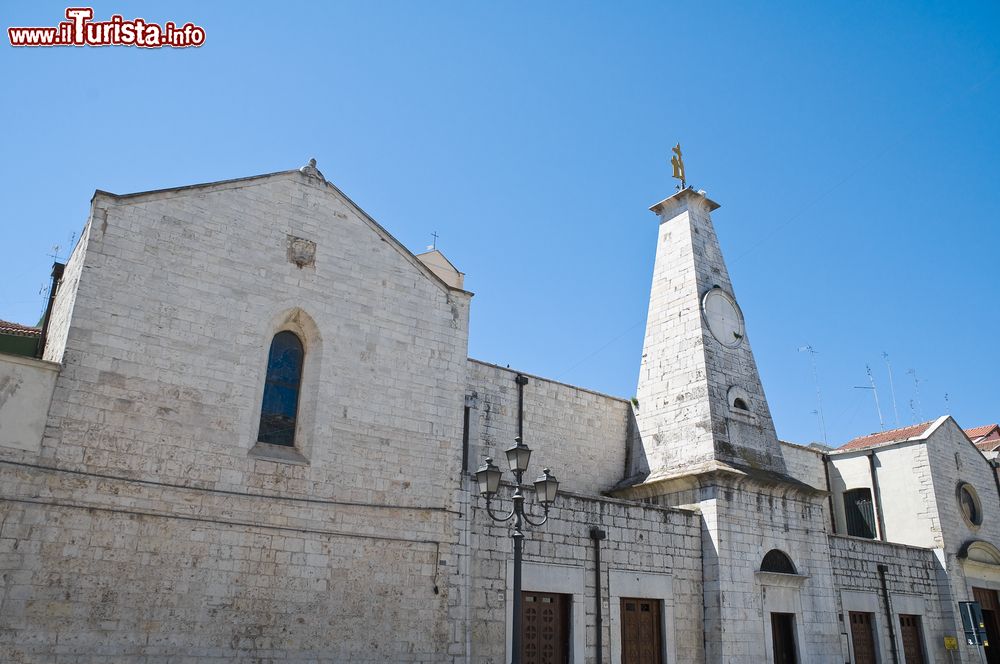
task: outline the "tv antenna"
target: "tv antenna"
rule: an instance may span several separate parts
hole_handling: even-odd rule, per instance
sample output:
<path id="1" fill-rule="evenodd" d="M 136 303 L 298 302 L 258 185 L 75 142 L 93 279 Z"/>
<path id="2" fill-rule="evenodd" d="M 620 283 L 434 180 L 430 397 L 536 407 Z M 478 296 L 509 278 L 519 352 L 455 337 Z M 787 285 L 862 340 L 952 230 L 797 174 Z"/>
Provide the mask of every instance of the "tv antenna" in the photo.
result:
<path id="1" fill-rule="evenodd" d="M 798 352 L 805 352 L 809 353 L 816 394 L 817 404 L 817 409 L 812 412 L 818 416 L 820 425 L 823 443 L 828 446 L 827 432 L 826 431 L 821 392 L 816 360 L 815 356 L 819 353 L 812 346 L 807 344 L 798 348 Z"/>
<path id="2" fill-rule="evenodd" d="M 890 388 L 895 424 L 898 429 L 900 425 L 895 392 L 894 387 L 893 375 L 888 353 L 883 351 L 882 356 L 885 362 L 888 372 Z"/>
<path id="3" fill-rule="evenodd" d="M 825 423 L 823 422 L 822 413 L 817 409 L 813 409 L 810 414 L 816 415 L 820 425 L 823 432 L 824 440 L 824 445 L 829 445 L 826 441 L 825 427 Z"/>
<path id="4" fill-rule="evenodd" d="M 880 424 L 880 430 L 885 431 L 884 419 L 882 413 L 877 393 L 877 389 L 871 372 L 870 365 L 866 365 L 866 371 L 870 385 L 868 386 L 855 386 L 855 389 L 868 389 L 872 390 L 876 409 Z"/>
<path id="5" fill-rule="evenodd" d="M 918 377 L 915 369 L 911 368 L 906 372 L 913 377 L 915 399 L 915 406 L 914 410 L 915 420 L 922 420 L 923 418 L 920 397 L 919 385 L 921 381 Z M 914 401 L 911 401 L 911 407 L 913 409 Z"/>

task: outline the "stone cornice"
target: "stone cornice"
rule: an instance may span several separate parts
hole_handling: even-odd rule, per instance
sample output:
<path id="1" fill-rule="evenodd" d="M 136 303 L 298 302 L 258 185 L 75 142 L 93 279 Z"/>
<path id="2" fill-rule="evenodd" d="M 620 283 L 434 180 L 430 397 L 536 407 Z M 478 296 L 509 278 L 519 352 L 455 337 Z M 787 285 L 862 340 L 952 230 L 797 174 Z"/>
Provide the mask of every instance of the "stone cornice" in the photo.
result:
<path id="1" fill-rule="evenodd" d="M 649 209 L 656 214 L 662 217 L 669 215 L 682 207 L 706 206 L 709 212 L 713 211 L 722 206 L 707 197 L 703 191 L 696 191 L 690 187 L 679 191 L 663 200 L 653 205 Z"/>

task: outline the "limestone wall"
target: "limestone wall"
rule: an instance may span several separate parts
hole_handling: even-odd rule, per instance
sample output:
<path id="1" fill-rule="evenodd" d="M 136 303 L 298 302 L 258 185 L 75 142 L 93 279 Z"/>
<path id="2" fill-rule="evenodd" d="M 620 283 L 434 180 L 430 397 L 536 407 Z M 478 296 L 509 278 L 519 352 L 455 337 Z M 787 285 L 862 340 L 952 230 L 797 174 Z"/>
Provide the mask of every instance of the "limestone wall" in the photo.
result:
<path id="1" fill-rule="evenodd" d="M 750 345 L 748 330 L 729 332 L 740 337 L 719 340 L 707 326 L 702 303 L 707 293 L 718 286 L 728 299 L 735 297 L 709 211 L 718 206 L 692 190 L 684 190 L 652 207 L 660 218 L 657 247 L 637 394 L 639 405 L 636 418 L 648 467 L 652 477 L 671 475 L 683 469 L 693 470 L 716 459 L 739 466 L 785 472 L 773 422 Z M 743 407 L 734 407 L 738 397 Z"/>
<path id="2" fill-rule="evenodd" d="M 93 226 L 54 406 L 41 457 L 77 468 L 196 483 L 222 489 L 263 486 L 256 458 L 247 454 L 254 445 L 269 343 L 277 329 L 293 328 L 305 339 L 306 357 L 296 446 L 310 466 L 285 469 L 281 489 L 301 495 L 402 502 L 424 500 L 445 504 L 451 494 L 435 475 L 441 472 L 457 481 L 466 359 L 468 298 L 445 288 L 378 234 L 351 205 L 326 185 L 297 174 L 199 190 L 186 190 L 119 199 L 99 195 L 94 204 L 105 220 Z M 316 262 L 301 269 L 288 259 L 290 235 L 316 241 Z"/>
<path id="3" fill-rule="evenodd" d="M 609 489 L 623 479 L 625 470 L 625 454 L 631 408 L 627 401 L 541 378 L 531 377 L 524 389 L 524 422 L 525 442 L 534 450 L 527 481 L 533 481 L 544 467 L 549 467 L 567 491 L 593 495 Z M 471 471 L 487 456 L 492 456 L 499 467 L 506 472 L 508 465 L 503 450 L 513 444 L 517 431 L 517 387 L 514 381 L 516 371 L 477 361 L 469 360 L 467 394 L 473 395 L 471 411 L 469 465 Z"/>
<path id="4" fill-rule="evenodd" d="M 701 514 L 706 660 L 748 664 L 772 660 L 771 613 L 795 613 L 796 641 L 801 661 L 830 664 L 840 664 L 834 581 L 827 542 L 827 516 L 824 496 L 782 485 L 762 485 L 737 476 L 720 476 L 711 483 L 678 479 L 672 486 L 678 489 L 647 498 L 658 504 L 696 506 Z M 790 558 L 797 574 L 792 576 L 759 573 L 765 555 L 775 548 Z"/>
<path id="5" fill-rule="evenodd" d="M 709 637 L 721 636 L 717 661 L 752 663 L 772 659 L 770 624 L 772 612 L 796 613 L 797 640 L 801 661 L 835 664 L 842 660 L 835 656 L 837 648 L 836 612 L 833 596 L 833 574 L 826 545 L 826 517 L 823 499 L 785 490 L 769 491 L 749 486 L 717 487 L 714 500 L 705 501 L 714 507 L 714 517 L 706 520 L 706 527 L 713 531 L 711 538 L 706 538 L 704 556 L 708 559 L 715 555 L 717 579 L 707 578 L 712 564 L 706 565 L 706 590 L 715 586 L 721 621 Z M 759 573 L 764 556 L 774 548 L 789 556 L 801 578 L 786 586 L 787 579 Z"/>
<path id="6" fill-rule="evenodd" d="M 315 178 L 295 173 L 126 197 L 97 194 L 89 229 L 66 269 L 64 297 L 53 318 L 55 351 L 64 335 L 65 350 L 40 451 L 0 449 L 0 495 L 4 511 L 0 536 L 4 607 L 0 614 L 0 651 L 17 653 L 23 662 L 51 662 L 63 655 L 82 661 L 177 661 L 183 654 L 209 661 L 448 661 L 449 587 L 458 545 L 454 522 L 460 474 L 469 294 L 449 289 L 334 188 Z M 295 450 L 261 448 L 256 438 L 269 344 L 275 331 L 293 329 L 305 340 L 305 359 Z M 296 265 L 295 237 L 316 244 L 313 258 Z"/>
<path id="7" fill-rule="evenodd" d="M 956 422 L 949 417 L 931 433 L 925 445 L 927 451 L 943 542 L 942 556 L 948 575 L 952 603 L 975 600 L 973 588 L 1000 591 L 1000 560 L 993 559 L 986 564 L 978 564 L 965 556 L 966 548 L 974 542 L 985 542 L 995 552 L 1000 543 L 1000 499 L 994 476 L 994 470 L 978 448 L 970 442 Z M 977 497 L 981 508 L 981 523 L 977 524 L 966 519 L 959 502 L 959 485 L 969 484 Z M 963 661 L 978 662 L 978 652 L 962 644 Z M 957 633 L 961 628 L 960 617 L 955 615 L 950 628 Z"/>
<path id="8" fill-rule="evenodd" d="M 397 510 L 282 497 L 280 491 L 231 493 L 0 464 L 0 485 L 5 488 L 0 507 L 0 570 L 4 583 L 4 607 L 0 619 L 0 650 L 3 661 L 46 663 L 58 661 L 97 662 L 255 661 L 260 662 L 440 662 L 447 661 L 447 578 L 455 561 L 441 535 L 450 519 L 446 510 Z M 400 529 L 385 533 L 385 522 L 395 522 Z"/>
<path id="9" fill-rule="evenodd" d="M 702 627 L 701 545 L 699 516 L 694 512 L 571 495 L 561 495 L 548 523 L 538 528 L 529 527 L 524 548 L 525 590 L 548 591 L 572 595 L 570 663 L 577 664 L 595 661 L 596 631 L 594 544 L 589 535 L 591 526 L 605 529 L 608 538 L 601 542 L 602 623 L 603 662 L 621 662 L 620 605 L 621 596 L 651 597 L 662 601 L 666 661 L 682 664 L 704 662 Z M 505 644 L 510 642 L 510 595 L 508 589 L 512 545 L 507 525 L 494 524 L 485 513 L 482 498 L 472 498 L 469 536 L 471 561 L 467 585 L 471 607 L 470 662 L 499 664 L 510 660 Z M 529 490 L 528 505 L 535 500 Z"/>
<path id="10" fill-rule="evenodd" d="M 821 490 L 826 490 L 826 478 L 823 463 L 823 452 L 812 448 L 781 441 L 781 449 L 785 462 L 787 474 L 792 477 L 807 484 L 812 487 Z"/>
<path id="11" fill-rule="evenodd" d="M 61 364 L 66 345 L 78 290 L 85 262 L 95 210 L 92 205 L 91 217 L 86 224 L 76 245 L 64 269 L 63 275 L 58 284 L 50 316 L 43 356 L 45 360 Z M 103 223 L 103 209 L 97 216 L 99 223 Z"/>
<path id="12" fill-rule="evenodd" d="M 901 662 L 903 658 L 899 614 L 920 615 L 924 641 L 924 650 L 932 661 L 945 662 L 952 661 L 942 645 L 944 635 L 955 636 L 953 602 L 941 562 L 935 550 L 843 536 L 831 536 L 829 540 L 831 558 L 836 579 L 838 600 L 843 619 L 841 630 L 850 637 L 849 612 L 854 611 L 872 614 L 881 661 L 892 661 L 891 652 L 895 648 Z M 888 614 L 878 566 L 884 564 L 889 601 Z M 895 643 L 890 638 L 890 616 Z M 957 657 L 955 661 L 979 661 Z"/>
<path id="13" fill-rule="evenodd" d="M 845 491 L 858 488 L 868 488 L 875 495 L 871 474 L 869 455 L 874 453 L 885 526 L 885 536 L 888 541 L 923 547 L 940 547 L 942 543 L 941 529 L 926 444 L 918 441 L 884 446 L 873 449 L 832 455 L 830 465 L 831 485 L 839 534 L 847 534 L 843 497 Z"/>
<path id="14" fill-rule="evenodd" d="M 29 451 L 38 451 L 41 442 L 58 369 L 58 365 L 28 357 L 0 354 L 0 448 L 12 448 Z"/>
<path id="15" fill-rule="evenodd" d="M 970 442 L 955 421 L 949 418 L 933 431 L 924 447 L 928 458 L 929 475 L 932 481 L 945 549 L 950 556 L 957 555 L 963 544 L 973 540 L 984 540 L 1000 546 L 1000 497 L 994 477 L 994 470 L 978 448 Z M 958 498 L 959 484 L 970 484 L 977 496 L 981 507 L 981 523 L 977 525 L 969 522 L 963 515 Z"/>

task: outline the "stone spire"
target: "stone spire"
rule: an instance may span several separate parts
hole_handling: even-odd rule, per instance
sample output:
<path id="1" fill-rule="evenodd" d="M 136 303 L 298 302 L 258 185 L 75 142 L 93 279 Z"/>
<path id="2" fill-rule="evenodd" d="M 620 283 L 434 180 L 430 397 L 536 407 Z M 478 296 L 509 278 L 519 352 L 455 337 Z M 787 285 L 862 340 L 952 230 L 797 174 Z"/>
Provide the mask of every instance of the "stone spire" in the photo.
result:
<path id="1" fill-rule="evenodd" d="M 706 472 L 728 465 L 749 471 L 762 471 L 784 475 L 785 465 L 743 321 L 709 213 L 720 206 L 692 188 L 685 188 L 650 208 L 659 218 L 659 232 L 642 359 L 637 390 L 636 426 L 641 441 L 633 454 L 633 472 L 649 473 L 646 482 L 679 475 Z"/>

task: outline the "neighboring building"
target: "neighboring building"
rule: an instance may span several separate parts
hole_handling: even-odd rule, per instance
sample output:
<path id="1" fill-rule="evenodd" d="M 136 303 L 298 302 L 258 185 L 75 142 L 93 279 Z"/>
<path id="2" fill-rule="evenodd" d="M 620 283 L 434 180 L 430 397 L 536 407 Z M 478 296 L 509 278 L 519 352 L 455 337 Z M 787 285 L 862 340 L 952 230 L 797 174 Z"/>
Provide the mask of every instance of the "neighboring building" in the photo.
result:
<path id="1" fill-rule="evenodd" d="M 996 424 L 989 424 L 965 430 L 966 434 L 987 457 L 991 459 L 997 459 L 998 453 L 1000 453 L 1000 425 Z"/>
<path id="2" fill-rule="evenodd" d="M 472 475 L 485 456 L 502 459 L 517 430 L 519 388 L 523 388 L 523 426 L 535 473 L 549 466 L 563 483 L 547 524 L 526 533 L 523 576 L 525 662 L 637 663 L 780 662 L 997 662 L 1000 653 L 965 646 L 957 602 L 979 600 L 990 635 L 1000 645 L 1000 496 L 994 467 L 950 417 L 860 439 L 831 451 L 779 442 L 710 214 L 719 205 L 687 188 L 652 206 L 658 218 L 657 251 L 636 403 L 532 376 L 467 357 L 470 304 L 462 273 L 436 249 L 416 257 L 321 175 L 313 162 L 300 170 L 121 196 L 99 191 L 48 311 L 41 358 L 0 354 L 0 470 L 1 660 L 23 662 L 509 662 L 513 624 L 509 530 L 489 519 Z M 945 637 L 958 637 L 958 651 L 945 650 Z"/>
<path id="3" fill-rule="evenodd" d="M 0 353 L 33 357 L 37 353 L 41 336 L 41 328 L 27 326 L 7 321 L 0 320 Z"/>
<path id="4" fill-rule="evenodd" d="M 833 532 L 892 544 L 861 545 L 856 539 L 850 545 L 853 550 L 883 555 L 885 570 L 875 570 L 888 578 L 899 577 L 899 559 L 911 560 L 908 590 L 890 598 L 895 613 L 902 615 L 920 615 L 924 631 L 944 635 L 956 629 L 961 643 L 965 639 L 954 624 L 957 601 L 976 600 L 982 604 L 991 647 L 985 649 L 986 662 L 1000 661 L 1000 610 L 997 600 L 1000 578 L 1000 519 L 996 509 L 1000 501 L 1000 487 L 992 464 L 949 415 L 938 420 L 857 438 L 829 453 L 827 460 L 834 517 Z M 859 593 L 857 573 L 847 566 L 836 581 L 842 589 L 842 611 L 872 612 L 876 628 L 886 615 L 884 602 L 876 595 Z M 891 632 L 881 629 L 882 653 L 892 649 Z M 895 626 L 905 646 L 906 624 Z M 971 661 L 977 661 L 963 643 L 961 653 Z M 831 536 L 831 542 L 844 542 Z"/>

